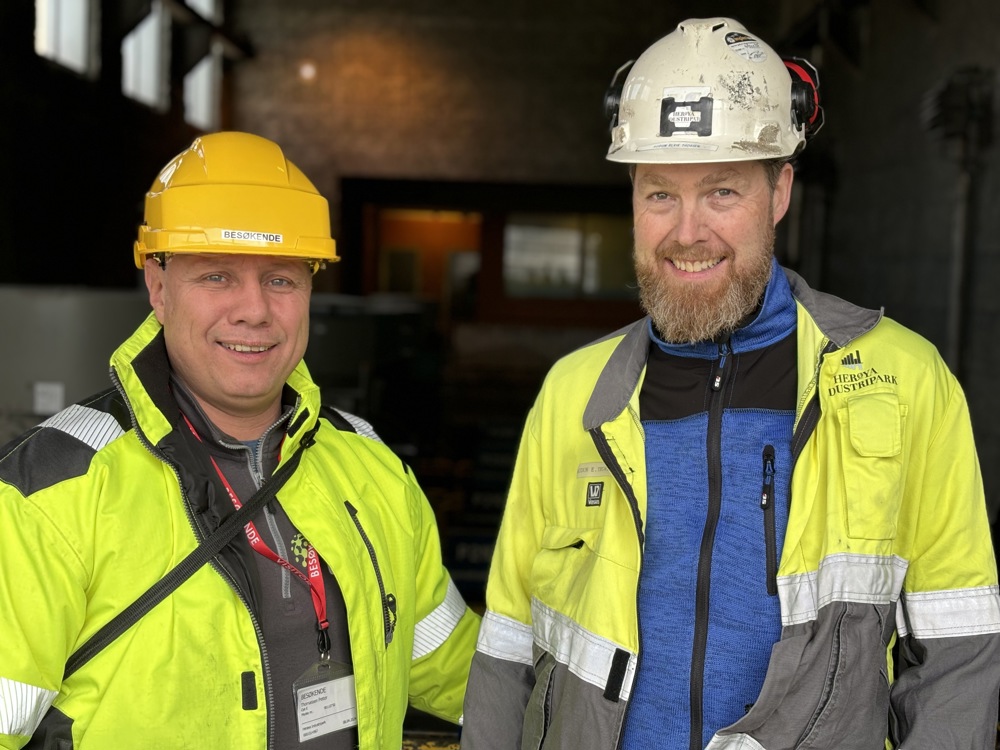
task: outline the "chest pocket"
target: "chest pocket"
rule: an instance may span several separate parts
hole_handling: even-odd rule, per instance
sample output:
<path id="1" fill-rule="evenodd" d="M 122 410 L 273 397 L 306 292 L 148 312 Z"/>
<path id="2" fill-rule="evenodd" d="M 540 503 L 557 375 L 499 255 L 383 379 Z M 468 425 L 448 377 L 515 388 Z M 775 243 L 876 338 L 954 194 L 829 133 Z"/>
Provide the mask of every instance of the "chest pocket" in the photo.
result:
<path id="1" fill-rule="evenodd" d="M 842 463 L 846 496 L 847 533 L 849 537 L 869 539 L 895 539 L 898 513 L 903 492 L 902 472 L 903 458 L 903 440 L 907 407 L 899 403 L 896 393 L 869 393 L 851 398 L 837 411 L 842 427 Z"/>

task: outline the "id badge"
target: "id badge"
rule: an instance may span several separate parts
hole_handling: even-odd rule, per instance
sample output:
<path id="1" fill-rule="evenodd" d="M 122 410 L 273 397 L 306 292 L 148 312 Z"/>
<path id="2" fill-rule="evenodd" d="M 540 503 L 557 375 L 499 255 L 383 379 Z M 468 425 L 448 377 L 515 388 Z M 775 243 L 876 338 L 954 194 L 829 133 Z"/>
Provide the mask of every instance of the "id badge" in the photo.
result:
<path id="1" fill-rule="evenodd" d="M 304 672 L 293 684 L 299 739 L 299 743 L 347 728 L 358 726 L 354 672 L 350 665 L 328 661 L 320 661 Z"/>

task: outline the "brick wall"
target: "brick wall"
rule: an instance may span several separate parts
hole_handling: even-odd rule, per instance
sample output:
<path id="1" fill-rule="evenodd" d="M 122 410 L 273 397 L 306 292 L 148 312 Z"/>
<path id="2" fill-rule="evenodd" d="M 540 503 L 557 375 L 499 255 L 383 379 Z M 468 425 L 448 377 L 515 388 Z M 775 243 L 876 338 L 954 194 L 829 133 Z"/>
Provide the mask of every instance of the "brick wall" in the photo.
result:
<path id="1" fill-rule="evenodd" d="M 487 0 L 483 2 L 372 0 L 300 0 L 285 5 L 265 0 L 240 0 L 233 20 L 252 39 L 257 57 L 238 66 L 233 75 L 233 125 L 277 139 L 324 193 L 336 200 L 338 177 L 351 176 L 497 182 L 614 183 L 623 180 L 622 170 L 603 160 L 607 145 L 607 124 L 602 113 L 603 94 L 616 68 L 670 30 L 684 17 L 667 3 L 648 2 Z M 749 24 L 762 15 L 750 1 L 722 4 Z M 307 84 L 297 76 L 304 60 L 316 65 L 317 77 Z"/>

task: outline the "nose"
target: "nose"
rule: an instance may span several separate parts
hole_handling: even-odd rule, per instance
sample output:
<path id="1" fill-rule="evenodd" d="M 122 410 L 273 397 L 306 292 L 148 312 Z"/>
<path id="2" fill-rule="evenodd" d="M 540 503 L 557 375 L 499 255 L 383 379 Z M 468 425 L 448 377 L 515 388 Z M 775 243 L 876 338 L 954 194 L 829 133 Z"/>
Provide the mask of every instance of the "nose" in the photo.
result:
<path id="1" fill-rule="evenodd" d="M 707 239 L 707 231 L 704 219 L 704 211 L 697 201 L 683 201 L 678 207 L 676 215 L 676 222 L 673 232 L 675 241 L 684 246 L 692 246 Z"/>
<path id="2" fill-rule="evenodd" d="M 244 323 L 255 326 L 267 323 L 270 319 L 270 310 L 269 301 L 265 290 L 259 283 L 251 282 L 240 283 L 235 291 L 233 302 L 230 311 L 230 318 L 232 323 Z"/>

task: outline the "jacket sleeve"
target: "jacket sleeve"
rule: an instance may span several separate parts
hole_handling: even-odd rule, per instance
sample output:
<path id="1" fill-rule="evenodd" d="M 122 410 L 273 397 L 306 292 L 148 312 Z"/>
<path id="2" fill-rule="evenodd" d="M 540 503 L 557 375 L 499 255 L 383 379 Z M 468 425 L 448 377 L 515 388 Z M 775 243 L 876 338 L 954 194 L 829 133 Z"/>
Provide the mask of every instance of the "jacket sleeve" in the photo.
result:
<path id="1" fill-rule="evenodd" d="M 466 604 L 442 562 L 439 536 L 433 512 L 425 496 L 413 482 L 413 507 L 415 528 L 419 531 L 414 549 L 418 601 L 409 684 L 409 702 L 416 708 L 454 723 L 461 723 L 462 706 L 480 619 Z"/>
<path id="2" fill-rule="evenodd" d="M 72 541 L 60 533 L 45 514 L 45 503 L 33 497 L 24 497 L 13 485 L 0 482 L 0 612 L 0 748 L 19 748 L 28 742 L 59 692 L 66 660 L 73 649 L 83 621 L 86 605 L 86 579 L 85 568 Z M 67 499 L 55 497 L 51 488 L 45 502 Z"/>
<path id="3" fill-rule="evenodd" d="M 511 486 L 491 565 L 486 594 L 487 609 L 480 632 L 465 702 L 465 719 L 462 740 L 463 750 L 515 750 L 520 747 L 525 710 L 535 683 L 531 608 L 530 575 L 532 565 L 540 546 L 540 537 L 544 524 L 538 500 L 542 485 L 542 464 L 539 444 L 533 432 L 533 425 L 539 411 L 537 404 L 530 414 L 520 443 Z"/>
<path id="4" fill-rule="evenodd" d="M 910 559 L 897 618 L 899 637 L 898 674 L 890 693 L 896 744 L 902 750 L 929 748 L 960 750 L 991 750 L 995 747 L 1000 687 L 1000 608 L 995 560 L 989 530 L 982 483 L 965 399 L 957 382 L 949 375 L 940 375 L 949 386 L 930 432 L 927 454 L 921 455 L 917 498 L 909 497 Z"/>

